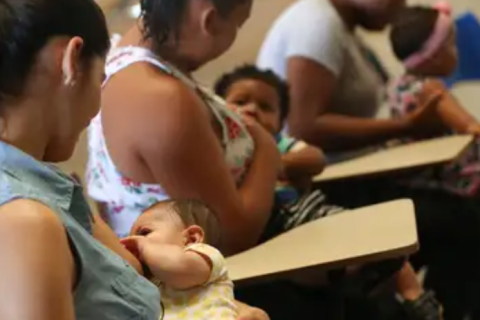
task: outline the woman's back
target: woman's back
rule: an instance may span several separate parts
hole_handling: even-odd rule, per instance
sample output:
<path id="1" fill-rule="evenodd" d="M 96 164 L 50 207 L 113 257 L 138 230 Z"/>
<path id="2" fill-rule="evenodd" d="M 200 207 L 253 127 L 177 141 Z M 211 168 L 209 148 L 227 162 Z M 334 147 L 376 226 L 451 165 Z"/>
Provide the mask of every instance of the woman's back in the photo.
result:
<path id="1" fill-rule="evenodd" d="M 125 149 L 120 153 L 110 154 L 107 145 L 113 144 L 109 138 L 115 135 L 105 136 L 102 115 L 101 111 L 91 124 L 89 131 L 89 149 L 90 153 L 87 171 L 88 188 L 90 196 L 97 201 L 104 203 L 105 213 L 110 224 L 120 237 L 128 235 L 130 229 L 140 212 L 157 202 L 170 198 L 162 186 L 157 183 L 142 183 L 137 174 L 135 178 L 129 178 L 129 173 L 141 171 L 136 169 L 140 166 L 145 171 L 149 170 L 142 161 L 125 161 L 124 153 L 133 154 L 133 150 L 128 151 L 128 145 L 124 145 Z M 123 73 L 123 70 L 141 64 L 157 72 L 162 72 L 159 76 L 149 80 L 162 84 L 166 76 L 178 81 L 183 85 L 198 95 L 205 105 L 205 111 L 211 119 L 221 145 L 228 168 L 237 186 L 242 182 L 252 156 L 254 147 L 253 142 L 246 129 L 239 117 L 225 107 L 222 100 L 186 76 L 173 66 L 161 60 L 149 50 L 139 47 L 128 46 L 113 49 L 108 59 L 106 69 L 107 81 L 115 75 L 117 81 L 108 86 L 109 93 L 119 89 L 118 82 L 131 81 L 130 74 Z M 133 110 L 137 113 L 142 113 L 142 106 L 124 105 L 115 112 L 120 113 L 128 109 Z M 113 130 L 128 132 L 132 128 L 117 126 Z M 145 81 L 145 77 L 139 75 L 137 81 Z M 111 111 L 116 105 L 109 105 L 105 106 Z M 113 99 L 106 99 L 107 103 L 111 103 Z M 129 94 L 135 94 L 134 88 Z M 194 161 L 188 165 L 195 165 Z"/>
<path id="2" fill-rule="evenodd" d="M 90 195 L 107 209 L 108 218 L 119 236 L 126 234 L 141 211 L 153 203 L 166 198 L 200 200 L 218 215 L 222 239 L 221 247 L 226 254 L 248 249 L 258 242 L 271 214 L 276 176 L 280 158 L 272 136 L 253 121 L 245 121 L 228 109 L 223 102 L 193 81 L 190 74 L 206 63 L 218 57 L 231 46 L 239 29 L 249 17 L 252 0 L 199 1 L 181 0 L 143 0 L 141 18 L 123 37 L 109 59 L 108 82 L 103 89 L 101 114 L 93 122 L 90 132 L 90 160 L 88 168 L 88 182 Z"/>

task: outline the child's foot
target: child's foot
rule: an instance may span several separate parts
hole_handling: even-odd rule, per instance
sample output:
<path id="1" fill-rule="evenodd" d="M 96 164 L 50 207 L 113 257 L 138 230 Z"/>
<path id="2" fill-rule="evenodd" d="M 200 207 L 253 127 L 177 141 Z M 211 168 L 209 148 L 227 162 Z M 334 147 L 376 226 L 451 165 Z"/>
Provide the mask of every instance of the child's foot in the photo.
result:
<path id="1" fill-rule="evenodd" d="M 412 320 L 443 320 L 443 308 L 435 297 L 434 293 L 429 291 L 421 294 L 417 299 L 413 300 L 403 300 L 403 308 L 407 315 L 407 319 Z"/>

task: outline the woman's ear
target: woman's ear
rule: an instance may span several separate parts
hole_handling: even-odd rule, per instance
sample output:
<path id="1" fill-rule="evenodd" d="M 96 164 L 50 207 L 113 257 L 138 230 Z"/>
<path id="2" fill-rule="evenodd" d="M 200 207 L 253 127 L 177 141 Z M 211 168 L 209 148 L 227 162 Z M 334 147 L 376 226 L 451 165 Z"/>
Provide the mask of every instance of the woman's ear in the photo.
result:
<path id="1" fill-rule="evenodd" d="M 201 29 L 202 33 L 208 36 L 215 36 L 218 32 L 219 25 L 218 20 L 219 18 L 218 13 L 216 9 L 212 7 L 209 8 L 203 11 L 200 22 L 201 22 Z"/>
<path id="2" fill-rule="evenodd" d="M 203 230 L 200 226 L 196 225 L 192 225 L 185 229 L 184 232 L 185 245 L 189 245 L 197 243 L 203 243 L 205 239 L 204 231 Z"/>
<path id="3" fill-rule="evenodd" d="M 79 37 L 73 37 L 68 43 L 64 51 L 62 62 L 62 69 L 65 86 L 73 86 L 78 75 L 80 68 L 80 58 L 84 43 L 83 39 Z"/>

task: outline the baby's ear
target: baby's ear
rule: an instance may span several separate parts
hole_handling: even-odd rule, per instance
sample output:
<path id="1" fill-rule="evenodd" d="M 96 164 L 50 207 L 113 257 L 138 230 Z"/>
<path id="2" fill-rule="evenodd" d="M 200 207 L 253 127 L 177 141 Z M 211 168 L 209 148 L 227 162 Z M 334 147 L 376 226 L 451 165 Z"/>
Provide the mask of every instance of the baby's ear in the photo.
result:
<path id="1" fill-rule="evenodd" d="M 203 243 L 205 239 L 204 231 L 203 230 L 200 226 L 196 225 L 192 225 L 192 226 L 187 227 L 184 232 L 185 236 L 185 245 L 189 245 L 197 243 Z"/>

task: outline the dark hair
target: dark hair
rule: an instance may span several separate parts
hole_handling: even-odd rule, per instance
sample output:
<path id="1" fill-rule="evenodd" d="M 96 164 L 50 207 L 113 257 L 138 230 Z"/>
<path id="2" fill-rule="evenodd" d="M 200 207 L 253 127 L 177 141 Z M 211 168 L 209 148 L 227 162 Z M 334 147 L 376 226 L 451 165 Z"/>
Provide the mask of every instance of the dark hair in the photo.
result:
<path id="1" fill-rule="evenodd" d="M 101 10 L 93 0 L 0 0 L 0 104 L 4 98 L 17 97 L 23 93 L 25 82 L 35 62 L 37 55 L 50 39 L 57 36 L 65 36 L 69 37 L 80 36 L 84 41 L 81 59 L 87 61 L 94 56 L 104 56 L 108 50 L 110 43 L 105 18 Z"/>
<path id="2" fill-rule="evenodd" d="M 153 41 L 154 49 L 156 50 L 166 43 L 170 37 L 177 40 L 181 22 L 187 6 L 190 0 L 140 0 L 141 9 L 142 29 L 144 39 L 152 39 Z M 235 7 L 248 0 L 209 0 L 222 15 L 228 16 Z"/>
<path id="3" fill-rule="evenodd" d="M 400 60 L 404 60 L 416 52 L 419 51 L 432 34 L 439 16 L 439 10 L 430 7 L 416 6 L 412 6 L 402 10 L 393 23 L 390 32 L 390 39 L 393 51 L 396 57 Z"/>
<path id="4" fill-rule="evenodd" d="M 290 101 L 289 94 L 289 89 L 287 83 L 278 77 L 276 74 L 269 70 L 261 70 L 253 65 L 244 65 L 233 70 L 232 72 L 224 74 L 216 83 L 214 87 L 215 93 L 220 96 L 225 98 L 231 86 L 237 81 L 250 79 L 260 81 L 274 88 L 277 92 L 280 102 L 280 118 L 282 123 L 287 118 L 289 111 L 289 105 Z"/>
<path id="5" fill-rule="evenodd" d="M 220 243 L 220 229 L 218 219 L 215 213 L 210 208 L 200 201 L 196 200 L 166 200 L 154 204 L 151 208 L 158 206 L 165 206 L 179 216 L 186 227 L 194 225 L 198 225 L 204 230 L 205 242 L 215 247 L 218 247 Z"/>

